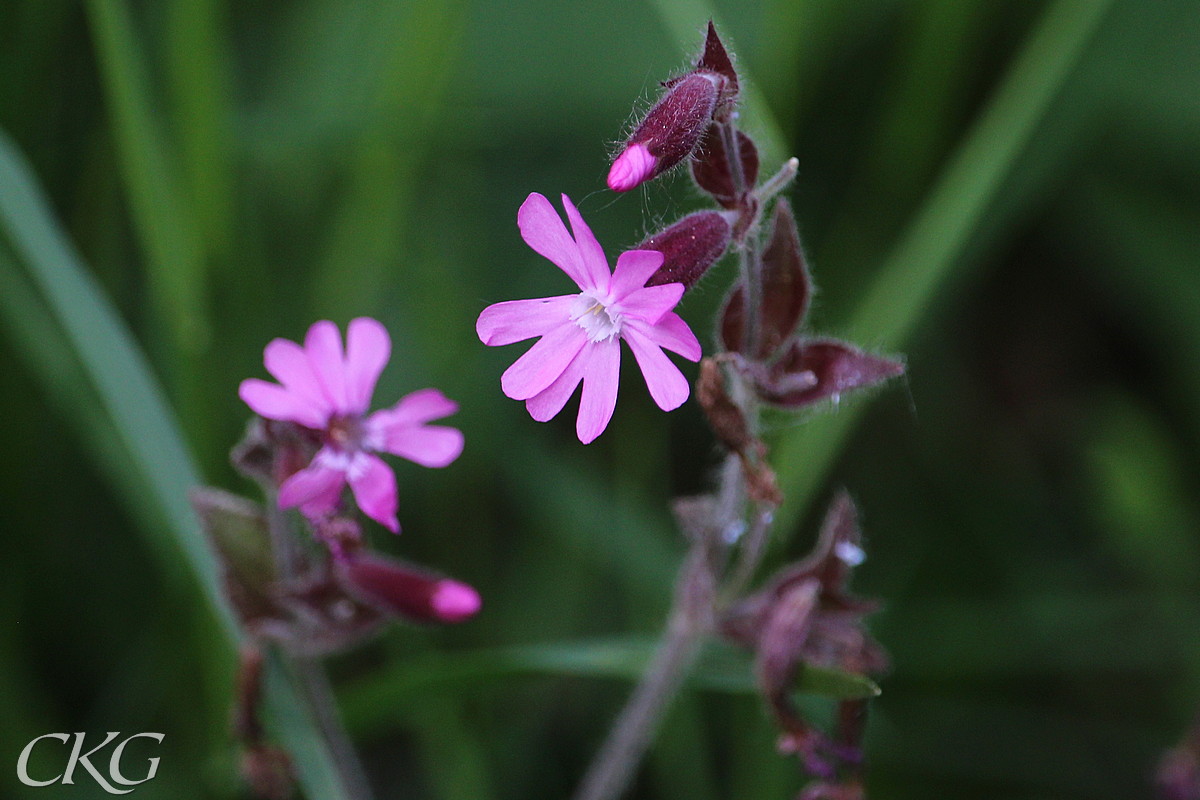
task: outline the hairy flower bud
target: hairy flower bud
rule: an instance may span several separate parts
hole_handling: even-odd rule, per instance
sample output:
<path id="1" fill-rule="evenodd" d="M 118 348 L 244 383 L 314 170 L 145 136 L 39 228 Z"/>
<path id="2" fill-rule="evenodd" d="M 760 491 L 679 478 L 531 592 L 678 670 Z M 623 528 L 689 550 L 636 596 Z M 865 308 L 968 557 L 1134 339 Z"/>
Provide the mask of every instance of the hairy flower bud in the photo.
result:
<path id="1" fill-rule="evenodd" d="M 469 585 L 433 574 L 406 564 L 376 555 L 357 554 L 338 563 L 338 570 L 347 590 L 364 602 L 386 612 L 404 617 L 417 622 L 457 623 L 466 620 L 478 612 L 482 602 L 477 591 Z"/>
<path id="2" fill-rule="evenodd" d="M 647 287 L 670 283 L 681 283 L 689 290 L 725 252 L 731 240 L 731 226 L 721 213 L 714 211 L 700 211 L 684 217 L 665 229 L 653 235 L 637 246 L 637 250 L 652 250 L 664 253 L 663 265 L 647 280 Z"/>
<path id="3" fill-rule="evenodd" d="M 609 188 L 619 192 L 627 191 L 669 170 L 696 151 L 711 123 L 728 121 L 733 113 L 738 95 L 739 83 L 729 55 L 710 21 L 708 25 L 704 50 L 692 70 L 663 84 L 668 91 L 651 110 L 633 132 L 612 165 L 607 181 Z"/>
<path id="4" fill-rule="evenodd" d="M 694 70 L 671 85 L 669 91 L 651 110 L 638 126 L 613 164 L 608 175 L 608 187 L 615 191 L 627 191 L 673 167 L 689 156 L 699 144 L 713 117 L 719 96 L 718 85 L 723 79 L 714 74 Z"/>

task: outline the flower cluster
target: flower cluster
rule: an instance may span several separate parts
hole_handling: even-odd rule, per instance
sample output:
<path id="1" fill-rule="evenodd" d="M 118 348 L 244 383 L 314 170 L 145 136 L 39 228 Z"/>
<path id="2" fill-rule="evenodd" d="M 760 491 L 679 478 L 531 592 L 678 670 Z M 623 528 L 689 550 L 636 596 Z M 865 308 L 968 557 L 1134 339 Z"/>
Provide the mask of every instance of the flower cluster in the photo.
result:
<path id="1" fill-rule="evenodd" d="M 900 375 L 901 362 L 868 354 L 848 343 L 810 335 L 803 327 L 813 290 L 794 215 L 780 193 L 796 175 L 796 158 L 760 184 L 758 148 L 736 125 L 739 78 L 711 22 L 702 55 L 688 72 L 664 83 L 665 93 L 631 133 L 607 174 L 608 188 L 623 193 L 685 162 L 697 187 L 716 206 L 688 214 L 617 257 L 614 267 L 571 199 L 561 195 L 568 225 L 545 196 L 532 192 L 517 211 L 518 230 L 526 244 L 565 273 L 575 287 L 560 295 L 495 303 L 481 310 L 476 335 L 488 347 L 538 340 L 502 373 L 503 394 L 524 403 L 531 418 L 544 423 L 558 415 L 579 389 L 576 435 L 586 445 L 607 429 L 616 408 L 624 341 L 659 409 L 673 411 L 690 398 L 692 386 L 667 351 L 693 363 L 702 359 L 701 343 L 676 309 L 683 296 L 732 248 L 739 256 L 739 270 L 717 319 L 717 354 L 702 361 L 697 382 L 698 402 L 729 458 L 717 490 L 676 503 L 677 516 L 692 548 L 680 574 L 677 611 L 720 632 L 753 652 L 759 685 L 782 731 L 781 748 L 796 755 L 817 780 L 801 797 L 861 797 L 862 720 L 867 694 L 842 697 L 829 734 L 808 723 L 791 699 L 797 679 L 808 667 L 867 674 L 883 671 L 887 657 L 866 631 L 864 618 L 875 606 L 848 593 L 849 572 L 864 559 L 854 506 L 844 493 L 832 504 L 816 550 L 751 593 L 744 591 L 761 564 L 773 519 L 783 499 L 759 432 L 762 405 L 797 411 Z M 280 556 L 279 516 L 213 489 L 192 496 L 222 567 L 227 593 L 251 639 L 268 639 L 308 654 L 340 649 L 394 616 L 418 622 L 457 623 L 478 613 L 482 600 L 472 586 L 369 550 L 345 499 L 346 487 L 365 516 L 398 533 L 396 475 L 379 454 L 395 455 L 427 467 L 446 467 L 463 451 L 462 432 L 433 422 L 457 412 L 457 405 L 435 388 L 412 392 L 390 407 L 370 413 L 372 393 L 391 352 L 390 336 L 378 321 L 360 317 L 349 322 L 345 340 L 329 320 L 312 324 L 302 344 L 277 338 L 264 349 L 264 365 L 275 381 L 243 380 L 238 395 L 259 417 L 234 461 L 264 483 L 280 508 L 298 508 L 325 551 L 320 558 Z M 243 736 L 262 784 L 270 782 L 280 763 L 254 723 L 255 692 L 246 691 Z M 618 781 L 631 770 L 608 767 L 592 773 Z M 604 793 L 593 787 L 582 796 L 616 796 L 613 784 Z M 246 542 L 267 543 L 268 558 Z M 246 675 L 258 674 L 251 658 Z"/>

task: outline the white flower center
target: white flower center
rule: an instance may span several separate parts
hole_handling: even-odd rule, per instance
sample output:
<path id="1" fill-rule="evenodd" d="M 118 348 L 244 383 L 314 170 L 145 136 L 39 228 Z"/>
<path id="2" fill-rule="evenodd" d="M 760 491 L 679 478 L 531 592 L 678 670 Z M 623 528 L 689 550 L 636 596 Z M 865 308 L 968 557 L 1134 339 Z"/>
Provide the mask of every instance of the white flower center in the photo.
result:
<path id="1" fill-rule="evenodd" d="M 367 453 L 361 450 L 346 451 L 327 446 L 319 451 L 313 463 L 322 467 L 342 472 L 350 480 L 356 479 L 366 472 L 369 465 Z"/>
<path id="2" fill-rule="evenodd" d="M 584 330 L 592 342 L 605 341 L 620 334 L 622 322 L 620 314 L 608 308 L 601 300 L 586 292 L 580 294 L 573 303 L 570 315 L 571 320 Z"/>

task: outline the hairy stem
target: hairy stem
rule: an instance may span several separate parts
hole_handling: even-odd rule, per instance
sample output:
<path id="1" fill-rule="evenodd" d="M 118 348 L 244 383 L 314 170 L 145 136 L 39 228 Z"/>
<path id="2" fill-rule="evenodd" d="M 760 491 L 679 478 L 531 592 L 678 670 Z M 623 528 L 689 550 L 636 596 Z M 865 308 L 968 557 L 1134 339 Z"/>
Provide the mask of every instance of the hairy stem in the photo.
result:
<path id="1" fill-rule="evenodd" d="M 593 762 L 575 795 L 575 800 L 611 800 L 621 794 L 651 741 L 665 711 L 686 677 L 699 651 L 703 638 L 712 628 L 711 603 L 711 567 L 707 547 L 698 542 L 693 545 L 681 570 L 676 588 L 675 601 L 665 632 L 652 661 Z"/>
<path id="2" fill-rule="evenodd" d="M 363 766 L 342 723 L 336 700 L 324 668 L 317 659 L 294 655 L 284 652 L 283 659 L 287 672 L 291 674 L 299 690 L 300 699 L 307 705 L 318 733 L 324 741 L 346 800 L 372 800 L 373 794 Z M 286 514 L 279 508 L 274 491 L 267 488 L 268 529 L 280 579 L 285 582 L 299 578 L 305 562 L 298 540 Z"/>
<path id="3" fill-rule="evenodd" d="M 763 555 L 775 509 L 773 505 L 747 501 L 748 477 L 741 459 L 731 453 L 721 468 L 713 517 L 703 530 L 689 531 L 690 547 L 677 579 L 674 600 L 665 631 L 652 660 L 583 779 L 573 800 L 614 800 L 621 795 L 649 745 L 668 707 L 692 668 L 704 637 L 715 630 L 718 594 L 728 598 L 730 588 L 738 592 L 752 577 Z M 754 200 L 741 213 L 751 215 L 739 244 L 740 273 L 745 292 L 744 334 L 743 353 L 756 354 L 759 340 L 762 272 L 761 251 L 758 240 L 758 196 L 752 195 L 743 172 L 736 125 L 731 121 L 719 125 L 735 193 Z M 731 398 L 741 411 L 750 431 L 757 436 L 759 407 L 757 399 L 736 370 L 726 370 Z M 796 162 L 793 158 L 766 186 L 768 198 L 786 186 L 795 175 Z M 741 552 L 725 591 L 717 591 L 732 547 L 740 543 Z"/>
<path id="4" fill-rule="evenodd" d="M 761 296 L 761 260 L 758 254 L 758 246 L 756 234 L 757 223 L 752 220 L 747 225 L 744 233 L 738 239 L 740 254 L 740 278 L 745 290 L 743 353 L 755 354 L 759 337 Z M 740 198 L 748 196 L 749 188 L 742 166 L 741 149 L 736 124 L 731 120 L 720 125 L 719 129 L 726 155 L 726 159 L 735 195 Z M 757 209 L 745 208 L 744 203 L 740 214 L 757 216 Z"/>

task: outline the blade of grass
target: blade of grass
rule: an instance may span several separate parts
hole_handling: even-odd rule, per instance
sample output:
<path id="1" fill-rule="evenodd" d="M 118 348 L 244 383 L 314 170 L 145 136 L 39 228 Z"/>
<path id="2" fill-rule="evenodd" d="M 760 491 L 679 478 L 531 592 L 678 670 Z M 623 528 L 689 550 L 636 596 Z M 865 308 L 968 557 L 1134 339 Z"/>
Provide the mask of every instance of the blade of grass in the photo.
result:
<path id="1" fill-rule="evenodd" d="M 203 347 L 209 335 L 204 311 L 205 285 L 203 253 L 195 223 L 183 205 L 184 194 L 170 162 L 164 136 L 155 119 L 144 66 L 141 62 L 128 7 L 120 0 L 88 0 L 87 9 L 97 50 L 102 78 L 136 228 L 147 256 L 149 281 L 153 304 L 179 355 L 194 353 Z"/>
<path id="2" fill-rule="evenodd" d="M 389 33 L 376 86 L 372 87 L 368 124 L 355 148 L 348 191 L 336 213 L 328 246 L 314 277 L 313 291 L 318 315 L 340 319 L 375 310 L 384 296 L 395 265 L 402 263 L 405 228 L 418 195 L 421 166 L 431 144 L 439 139 L 434 130 L 458 53 L 466 4 L 441 0 L 425 0 L 400 6 L 380 4 L 378 29 Z"/>
<path id="3" fill-rule="evenodd" d="M 658 643 L 651 637 L 634 636 L 608 639 L 485 649 L 451 654 L 430 653 L 369 676 L 346 688 L 344 707 L 348 726 L 360 735 L 389 723 L 392 709 L 405 704 L 412 697 L 447 688 L 541 675 L 639 680 Z M 690 680 L 693 686 L 706 690 L 738 694 L 756 693 L 748 655 L 725 646 L 712 645 L 703 653 Z M 869 697 L 879 694 L 876 685 L 866 678 L 816 667 L 805 667 L 798 678 L 796 692 L 836 698 Z"/>
<path id="4" fill-rule="evenodd" d="M 170 3 L 166 29 L 171 101 L 183 171 L 196 210 L 196 222 L 208 250 L 224 261 L 232 242 L 233 212 L 232 135 L 233 107 L 230 67 L 232 60 L 229 44 L 224 37 L 222 26 L 225 4 L 219 0 L 174 0 Z"/>
<path id="5" fill-rule="evenodd" d="M 49 206 L 21 156 L 5 133 L 0 132 L 0 227 L 27 270 L 62 335 L 51 348 L 75 354 L 107 420 L 129 457 L 121 466 L 128 474 L 120 481 L 131 491 L 151 498 L 159 522 L 143 530 L 167 571 L 179 570 L 179 557 L 192 570 L 231 644 L 240 638 L 231 612 L 221 598 L 217 568 L 186 499 L 188 489 L 199 484 L 200 479 L 167 404 L 136 342 L 101 292 L 49 212 Z M 273 731 L 294 756 L 300 779 L 311 798 L 348 798 L 323 738 L 318 735 L 311 712 L 299 701 L 296 690 L 275 658 L 267 684 Z M 55 335 L 48 325 L 39 335 Z M 142 500 L 128 498 L 135 510 Z M 50 391 L 63 388 L 58 383 L 49 386 Z"/>
<path id="6" fill-rule="evenodd" d="M 849 322 L 850 339 L 884 349 L 898 347 L 914 330 L 938 290 L 962 262 L 961 255 L 976 227 L 1081 56 L 1113 0 L 1058 0 L 1041 18 L 980 117 L 958 149 Z M 819 417 L 781 434 L 774 450 L 779 477 L 787 499 L 776 522 L 786 538 L 810 503 L 865 405 L 854 404 Z"/>
<path id="7" fill-rule="evenodd" d="M 41 383 L 59 415 L 75 428 L 75 432 L 90 451 L 104 476 L 112 480 L 116 491 L 131 499 L 134 516 L 147 526 L 159 523 L 159 517 L 152 502 L 137 490 L 137 484 L 128 470 L 121 467 L 129 461 L 127 452 L 109 418 L 104 412 L 79 362 L 70 348 L 53 314 L 23 274 L 8 249 L 0 241 L 0 323 L 28 370 Z"/>

